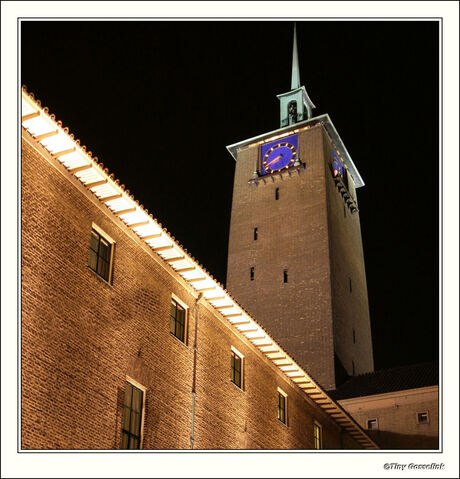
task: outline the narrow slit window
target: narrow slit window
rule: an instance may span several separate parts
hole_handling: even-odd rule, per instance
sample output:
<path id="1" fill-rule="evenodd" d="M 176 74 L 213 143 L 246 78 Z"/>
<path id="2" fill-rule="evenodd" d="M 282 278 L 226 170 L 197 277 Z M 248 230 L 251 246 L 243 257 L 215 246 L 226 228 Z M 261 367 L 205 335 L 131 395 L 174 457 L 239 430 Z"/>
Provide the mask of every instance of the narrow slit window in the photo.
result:
<path id="1" fill-rule="evenodd" d="M 352 280 L 353 279 L 349 278 L 349 290 L 351 294 L 352 291 Z"/>
<path id="2" fill-rule="evenodd" d="M 253 267 L 251 267 L 250 270 L 250 280 L 253 281 L 254 279 L 254 274 L 255 274 L 254 272 L 255 268 Z"/>
<path id="3" fill-rule="evenodd" d="M 279 200 L 279 188 L 278 186 L 275 190 L 275 199 L 278 200 Z"/>
<path id="4" fill-rule="evenodd" d="M 314 423 L 313 427 L 314 443 L 314 449 L 322 449 L 322 427 L 319 423 Z"/>
<path id="5" fill-rule="evenodd" d="M 288 271 L 286 268 L 283 272 L 283 281 L 284 283 L 288 283 Z"/>
<path id="6" fill-rule="evenodd" d="M 243 388 L 243 357 L 238 354 L 232 349 L 231 354 L 231 382 L 232 382 L 241 389 Z"/>
<path id="7" fill-rule="evenodd" d="M 356 337 L 355 330 L 353 327 L 352 332 L 353 344 L 357 343 L 356 342 Z"/>
<path id="8" fill-rule="evenodd" d="M 279 388 L 278 389 L 278 420 L 284 424 L 287 424 L 287 394 Z"/>
<path id="9" fill-rule="evenodd" d="M 352 376 L 355 376 L 355 364 L 353 360 L 352 361 Z"/>
<path id="10" fill-rule="evenodd" d="M 254 229 L 254 240 L 257 240 L 258 238 L 258 229 L 256 226 Z"/>
<path id="11" fill-rule="evenodd" d="M 122 440 L 121 449 L 140 449 L 141 443 L 141 430 L 143 407 L 143 391 L 129 382 L 126 382 L 123 410 L 122 429 Z"/>

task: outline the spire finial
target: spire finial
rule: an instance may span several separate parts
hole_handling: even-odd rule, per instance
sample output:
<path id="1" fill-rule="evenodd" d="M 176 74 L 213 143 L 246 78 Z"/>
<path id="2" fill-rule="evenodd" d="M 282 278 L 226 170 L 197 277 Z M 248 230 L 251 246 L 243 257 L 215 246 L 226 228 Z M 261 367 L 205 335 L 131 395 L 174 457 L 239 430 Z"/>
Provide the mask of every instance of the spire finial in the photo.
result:
<path id="1" fill-rule="evenodd" d="M 293 49 L 292 66 L 291 87 L 291 91 L 300 87 L 300 77 L 297 46 L 296 29 L 296 23 L 294 23 L 294 30 Z"/>

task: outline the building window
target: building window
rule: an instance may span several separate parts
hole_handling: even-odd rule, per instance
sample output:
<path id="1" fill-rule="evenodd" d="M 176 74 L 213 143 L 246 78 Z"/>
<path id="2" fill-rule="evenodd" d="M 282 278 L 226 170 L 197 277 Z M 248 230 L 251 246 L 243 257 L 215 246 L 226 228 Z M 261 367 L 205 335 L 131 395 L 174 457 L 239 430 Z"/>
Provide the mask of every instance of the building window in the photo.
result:
<path id="1" fill-rule="evenodd" d="M 236 349 L 232 347 L 231 354 L 231 382 L 233 383 L 241 389 L 243 389 L 243 357 Z"/>
<path id="2" fill-rule="evenodd" d="M 352 280 L 353 279 L 349 278 L 349 290 L 351 294 L 352 291 Z"/>
<path id="3" fill-rule="evenodd" d="M 144 392 L 140 389 L 129 382 L 126 382 L 126 384 L 123 410 L 122 431 L 122 449 L 140 449 L 141 443 L 141 430 L 143 406 Z"/>
<path id="4" fill-rule="evenodd" d="M 186 335 L 186 309 L 181 305 L 173 298 L 171 301 L 170 320 L 170 332 L 177 338 L 181 341 L 185 343 Z"/>
<path id="5" fill-rule="evenodd" d="M 254 279 L 254 267 L 251 267 L 250 270 L 250 280 L 253 281 Z"/>
<path id="6" fill-rule="evenodd" d="M 258 228 L 256 228 L 258 227 L 254 228 L 254 240 L 257 240 L 258 238 Z"/>
<path id="7" fill-rule="evenodd" d="M 320 424 L 315 422 L 313 425 L 314 446 L 314 449 L 322 449 L 322 427 Z"/>
<path id="8" fill-rule="evenodd" d="M 286 268 L 283 272 L 283 281 L 284 283 L 288 283 L 288 271 Z"/>
<path id="9" fill-rule="evenodd" d="M 279 200 L 279 187 L 277 187 L 275 191 L 275 199 L 278 200 Z"/>
<path id="10" fill-rule="evenodd" d="M 89 253 L 88 264 L 89 268 L 95 272 L 106 281 L 110 283 L 111 281 L 111 274 L 114 242 L 98 228 L 93 223 L 93 228 L 91 232 L 90 248 Z"/>
<path id="11" fill-rule="evenodd" d="M 353 360 L 352 361 L 352 376 L 355 376 L 355 364 Z"/>
<path id="12" fill-rule="evenodd" d="M 284 424 L 287 424 L 287 395 L 282 389 L 278 388 L 278 420 Z"/>
<path id="13" fill-rule="evenodd" d="M 367 422 L 367 429 L 370 430 L 377 430 L 378 428 L 378 424 L 377 419 L 369 419 Z"/>
<path id="14" fill-rule="evenodd" d="M 429 417 L 428 412 L 421 412 L 417 413 L 417 423 L 420 424 L 425 424 L 429 423 Z"/>
<path id="15" fill-rule="evenodd" d="M 357 343 L 356 342 L 356 337 L 355 330 L 353 327 L 352 332 L 353 344 Z"/>

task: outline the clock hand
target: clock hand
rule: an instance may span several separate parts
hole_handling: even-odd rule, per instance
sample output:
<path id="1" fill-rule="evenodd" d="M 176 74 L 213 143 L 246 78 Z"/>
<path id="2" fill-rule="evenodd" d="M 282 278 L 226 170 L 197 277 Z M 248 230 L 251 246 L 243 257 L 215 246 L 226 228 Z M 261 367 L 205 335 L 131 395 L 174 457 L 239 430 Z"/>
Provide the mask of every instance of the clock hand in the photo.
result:
<path id="1" fill-rule="evenodd" d="M 283 155 L 280 155 L 274 159 L 266 165 L 268 167 L 269 166 L 273 163 L 278 161 Z"/>

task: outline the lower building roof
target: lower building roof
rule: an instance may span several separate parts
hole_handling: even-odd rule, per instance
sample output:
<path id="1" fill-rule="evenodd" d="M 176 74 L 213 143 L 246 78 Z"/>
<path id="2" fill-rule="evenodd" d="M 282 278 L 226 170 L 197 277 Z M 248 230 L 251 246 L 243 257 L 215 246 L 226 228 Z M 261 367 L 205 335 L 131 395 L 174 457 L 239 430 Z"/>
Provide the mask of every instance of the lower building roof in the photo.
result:
<path id="1" fill-rule="evenodd" d="M 373 372 L 351 377 L 334 391 L 328 391 L 329 396 L 335 400 L 339 400 L 381 394 L 398 391 L 433 386 L 439 384 L 439 365 L 437 361 L 393 368 Z"/>

